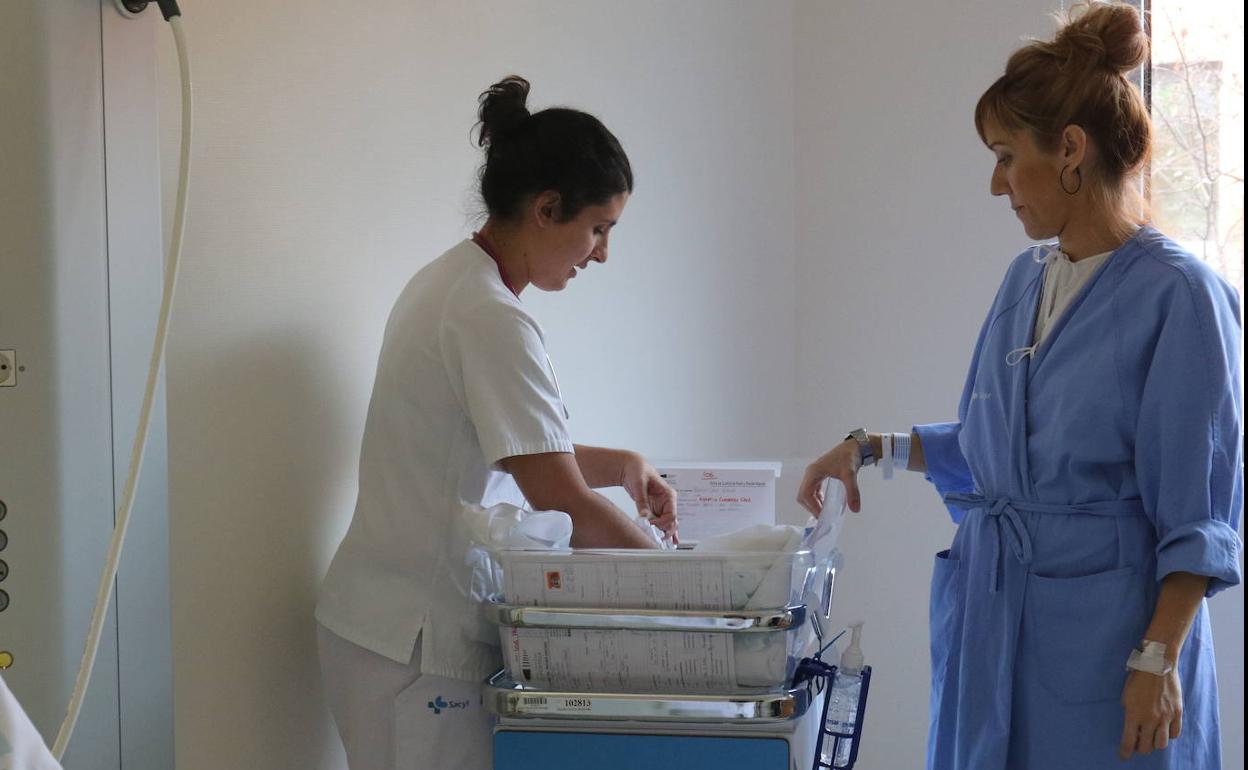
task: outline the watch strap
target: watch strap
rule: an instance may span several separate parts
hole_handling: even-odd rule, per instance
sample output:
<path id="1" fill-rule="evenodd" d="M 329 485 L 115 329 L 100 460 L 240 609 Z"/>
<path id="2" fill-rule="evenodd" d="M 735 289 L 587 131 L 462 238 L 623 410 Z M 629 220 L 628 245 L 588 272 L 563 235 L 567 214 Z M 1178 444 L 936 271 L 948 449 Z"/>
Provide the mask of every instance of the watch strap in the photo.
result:
<path id="1" fill-rule="evenodd" d="M 864 428 L 859 428 L 850 431 L 846 436 L 846 440 L 852 439 L 858 444 L 861 466 L 867 466 L 875 464 L 878 459 L 875 455 L 866 432 Z"/>

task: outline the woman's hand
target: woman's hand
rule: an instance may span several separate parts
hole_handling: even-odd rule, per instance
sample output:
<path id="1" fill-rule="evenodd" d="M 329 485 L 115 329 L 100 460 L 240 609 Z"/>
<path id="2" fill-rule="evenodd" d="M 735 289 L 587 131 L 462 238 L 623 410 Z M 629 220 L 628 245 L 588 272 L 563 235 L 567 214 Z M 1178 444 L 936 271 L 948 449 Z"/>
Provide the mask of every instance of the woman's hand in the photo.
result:
<path id="1" fill-rule="evenodd" d="M 1132 670 L 1127 678 L 1122 697 L 1122 704 L 1124 708 L 1124 727 L 1119 749 L 1119 758 L 1125 761 L 1135 753 L 1147 755 L 1155 749 L 1162 750 L 1168 746 L 1169 741 L 1179 737 L 1182 727 L 1182 690 L 1177 669 L 1163 676 Z"/>
<path id="2" fill-rule="evenodd" d="M 848 507 L 855 512 L 860 511 L 860 495 L 855 476 L 861 465 L 861 457 L 857 442 L 852 439 L 847 439 L 811 463 L 807 468 L 799 488 L 797 501 L 814 516 L 819 516 L 823 505 L 823 481 L 829 477 L 840 480 L 845 488 Z"/>
<path id="3" fill-rule="evenodd" d="M 619 485 L 623 487 L 636 504 L 638 515 L 649 520 L 652 524 L 671 537 L 674 542 L 679 542 L 678 537 L 675 490 L 665 482 L 655 469 L 640 454 L 630 453 L 621 466 Z"/>

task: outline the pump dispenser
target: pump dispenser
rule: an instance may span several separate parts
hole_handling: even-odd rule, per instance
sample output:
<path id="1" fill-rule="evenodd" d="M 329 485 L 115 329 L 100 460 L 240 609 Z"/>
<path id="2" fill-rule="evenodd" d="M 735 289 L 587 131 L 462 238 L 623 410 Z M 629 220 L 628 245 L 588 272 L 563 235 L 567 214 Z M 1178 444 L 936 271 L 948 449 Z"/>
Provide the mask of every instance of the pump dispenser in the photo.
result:
<path id="1" fill-rule="evenodd" d="M 863 681 L 862 671 L 866 665 L 861 647 L 862 621 L 850 625 L 852 634 L 850 643 L 841 656 L 837 672 L 827 695 L 829 702 L 826 714 L 825 731 L 836 738 L 824 744 L 821 760 L 824 766 L 834 768 L 847 768 L 851 766 L 851 757 L 855 756 L 854 747 L 858 722 L 858 710 Z"/>
<path id="2" fill-rule="evenodd" d="M 861 647 L 861 634 L 864 623 L 860 621 L 850 625 L 851 633 L 851 642 L 841 655 L 839 667 L 839 673 L 843 675 L 859 675 L 866 664 Z"/>

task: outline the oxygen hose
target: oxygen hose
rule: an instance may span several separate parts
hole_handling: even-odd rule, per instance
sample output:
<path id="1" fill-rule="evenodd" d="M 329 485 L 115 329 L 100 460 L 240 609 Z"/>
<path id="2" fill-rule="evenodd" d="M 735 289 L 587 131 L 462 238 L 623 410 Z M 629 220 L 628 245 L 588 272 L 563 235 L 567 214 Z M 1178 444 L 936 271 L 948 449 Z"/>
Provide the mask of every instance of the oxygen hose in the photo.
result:
<path id="1" fill-rule="evenodd" d="M 178 184 L 170 250 L 165 267 L 163 292 L 146 384 L 126 482 L 116 516 L 106 562 L 100 581 L 88 635 L 65 718 L 51 750 L 58 761 L 62 759 L 80 713 L 97 654 L 133 504 L 140 471 L 145 452 L 155 391 L 165 351 L 167 332 L 182 247 L 188 191 L 192 119 L 192 90 L 187 42 L 175 0 L 159 0 L 159 6 L 173 33 L 179 62 L 181 81 L 181 143 Z M 123 2 L 119 1 L 119 8 L 132 14 L 142 11 L 147 3 Z"/>

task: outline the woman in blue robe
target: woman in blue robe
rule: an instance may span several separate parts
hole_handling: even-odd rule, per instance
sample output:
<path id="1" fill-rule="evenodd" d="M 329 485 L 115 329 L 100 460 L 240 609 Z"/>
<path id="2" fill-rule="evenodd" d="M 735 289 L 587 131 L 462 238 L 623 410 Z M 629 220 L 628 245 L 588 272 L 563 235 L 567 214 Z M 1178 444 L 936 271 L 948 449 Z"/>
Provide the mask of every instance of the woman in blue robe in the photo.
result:
<path id="1" fill-rule="evenodd" d="M 1146 59 L 1148 43 L 1136 11 L 1125 5 L 1097 5 L 1069 23 L 1051 40 L 1019 49 L 976 107 L 976 129 L 996 158 L 990 192 L 1006 197 L 1029 237 L 1058 243 L 1025 251 L 1010 266 L 977 340 L 956 422 L 915 426 L 909 434 L 869 434 L 859 429 L 808 467 L 798 501 L 818 512 L 824 478 L 843 480 L 852 510 L 861 506 L 855 473 L 877 459 L 927 473 L 959 525 L 951 548 L 936 555 L 931 591 L 931 717 L 927 761 L 929 770 L 1099 770 L 1103 768 L 1221 768 L 1217 686 L 1206 598 L 1240 582 L 1238 527 L 1242 510 L 1242 321 L 1237 293 L 1205 264 L 1139 218 L 1138 174 L 1148 154 L 1150 130 L 1147 108 L 1126 76 Z"/>

